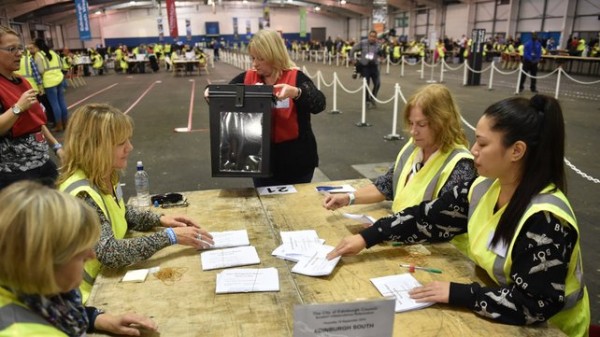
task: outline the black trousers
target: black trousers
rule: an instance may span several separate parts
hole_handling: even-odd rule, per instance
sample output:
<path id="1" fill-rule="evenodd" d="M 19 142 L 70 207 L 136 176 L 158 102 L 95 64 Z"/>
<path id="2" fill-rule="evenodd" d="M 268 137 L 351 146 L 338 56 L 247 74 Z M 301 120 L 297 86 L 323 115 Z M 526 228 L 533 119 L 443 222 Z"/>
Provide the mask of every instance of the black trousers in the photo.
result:
<path id="1" fill-rule="evenodd" d="M 537 76 L 538 64 L 537 62 L 533 62 L 525 60 L 523 62 L 523 71 L 528 74 L 532 76 Z M 525 81 L 528 76 L 527 76 L 523 74 L 522 75 L 519 87 L 519 91 L 522 91 L 524 89 L 524 85 Z M 530 81 L 530 87 L 531 91 L 537 91 L 536 86 L 536 78 L 531 78 Z"/>
<path id="2" fill-rule="evenodd" d="M 34 169 L 29 170 L 24 172 L 20 171 L 12 173 L 0 173 L 0 190 L 15 182 L 23 180 L 31 180 L 36 181 L 42 184 L 50 187 L 54 187 L 58 174 L 57 167 L 55 163 L 50 159 L 46 163 L 39 167 Z"/>
<path id="3" fill-rule="evenodd" d="M 361 70 L 362 77 L 366 78 L 367 84 L 369 87 L 371 84 L 373 81 L 373 87 L 372 92 L 374 97 L 376 98 L 381 85 L 379 67 L 375 64 L 370 64 L 368 65 L 363 65 Z M 372 101 L 371 97 L 369 96 L 368 91 L 365 98 L 368 101 Z"/>

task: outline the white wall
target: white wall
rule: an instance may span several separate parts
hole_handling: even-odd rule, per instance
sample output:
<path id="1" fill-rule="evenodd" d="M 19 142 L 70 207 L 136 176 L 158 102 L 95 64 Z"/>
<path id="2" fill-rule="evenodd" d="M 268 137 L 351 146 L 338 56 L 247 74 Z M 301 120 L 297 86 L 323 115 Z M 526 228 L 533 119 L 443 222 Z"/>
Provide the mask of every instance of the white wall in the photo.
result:
<path id="1" fill-rule="evenodd" d="M 209 6 L 194 6 L 182 8 L 177 7 L 178 29 L 180 36 L 186 36 L 185 19 L 190 19 L 191 23 L 192 35 L 205 35 L 205 22 L 219 21 L 220 34 L 225 35 L 233 35 L 233 17 L 238 17 L 238 33 L 243 36 L 246 32 L 246 21 L 250 20 L 252 33 L 258 31 L 259 20 L 263 15 L 262 8 L 225 8 L 217 6 L 214 14 Z M 100 38 L 152 37 L 158 36 L 157 19 L 159 15 L 158 9 L 139 9 L 135 10 L 112 12 L 99 15 L 90 14 L 90 19 L 93 39 Z M 284 33 L 299 33 L 300 26 L 298 9 L 288 8 L 276 8 L 271 8 L 270 17 L 271 30 L 280 30 Z M 333 20 L 329 17 L 311 12 L 307 12 L 307 33 L 313 27 L 326 27 L 328 36 L 339 36 L 346 38 L 348 28 L 345 20 Z M 65 24 L 66 37 L 70 38 L 78 37 L 77 24 Z M 168 36 L 169 28 L 165 8 L 162 9 L 165 35 Z"/>
<path id="2" fill-rule="evenodd" d="M 448 38 L 452 38 L 455 40 L 459 40 L 463 34 L 470 36 L 470 32 L 467 31 L 468 25 L 468 4 L 458 4 L 454 5 L 447 6 L 445 22 L 446 21 L 445 34 Z"/>

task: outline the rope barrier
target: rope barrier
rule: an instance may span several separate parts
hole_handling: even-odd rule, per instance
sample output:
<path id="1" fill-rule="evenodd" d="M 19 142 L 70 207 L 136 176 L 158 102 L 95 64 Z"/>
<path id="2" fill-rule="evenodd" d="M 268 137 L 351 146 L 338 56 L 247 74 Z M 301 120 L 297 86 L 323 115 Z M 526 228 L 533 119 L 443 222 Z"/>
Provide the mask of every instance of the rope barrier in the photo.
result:
<path id="1" fill-rule="evenodd" d="M 600 83 L 600 80 L 597 81 L 587 82 L 580 81 L 575 79 L 562 69 L 562 67 L 557 68 L 560 69 L 562 73 L 563 72 L 566 77 L 575 82 L 579 84 L 588 85 L 596 84 Z"/>

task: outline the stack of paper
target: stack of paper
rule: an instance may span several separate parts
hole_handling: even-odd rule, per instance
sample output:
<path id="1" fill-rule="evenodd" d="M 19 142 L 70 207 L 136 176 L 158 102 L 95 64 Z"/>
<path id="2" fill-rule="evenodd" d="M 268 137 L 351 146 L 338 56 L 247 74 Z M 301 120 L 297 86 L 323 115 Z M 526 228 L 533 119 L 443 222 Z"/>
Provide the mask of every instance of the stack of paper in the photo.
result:
<path id="1" fill-rule="evenodd" d="M 279 282 L 278 273 L 276 268 L 271 268 L 253 269 L 232 269 L 226 270 L 216 275 L 216 294 L 227 293 L 254 292 L 275 291 L 279 291 Z"/>
<path id="2" fill-rule="evenodd" d="M 239 247 L 215 250 L 208 251 L 201 253 L 202 270 L 208 270 L 256 264 L 261 263 L 256 250 L 255 246 L 242 246 L 244 247 Z"/>
<path id="3" fill-rule="evenodd" d="M 246 246 L 250 245 L 247 230 L 236 230 L 234 231 L 212 232 L 209 233 L 213 236 L 214 245 L 209 248 L 213 249 L 218 248 L 226 248 L 242 246 Z"/>
<path id="4" fill-rule="evenodd" d="M 327 260 L 326 255 L 335 248 L 327 245 L 322 245 L 317 247 L 316 251 L 309 257 L 302 257 L 292 269 L 292 272 L 305 275 L 312 276 L 325 276 L 331 274 L 331 273 L 339 261 L 341 257 L 338 256 L 337 258 L 331 260 Z"/>
<path id="5" fill-rule="evenodd" d="M 293 267 L 292 272 L 311 276 L 325 276 L 331 273 L 339 261 L 339 257 L 330 261 L 326 259 L 326 255 L 335 247 L 324 245 L 325 240 L 319 238 L 315 230 L 304 230 L 300 231 L 280 232 L 283 244 L 275 249 L 271 255 L 298 263 Z"/>
<path id="6" fill-rule="evenodd" d="M 128 270 L 122 279 L 122 282 L 143 282 L 145 281 L 150 270 L 148 269 L 140 269 L 136 270 Z"/>
<path id="7" fill-rule="evenodd" d="M 280 232 L 282 240 L 282 244 L 273 251 L 272 255 L 284 259 L 296 262 L 300 260 L 303 257 L 308 257 L 312 256 L 316 249 L 324 243 L 324 240 L 320 240 L 315 230 L 301 230 L 299 231 L 284 231 Z"/>
<path id="8" fill-rule="evenodd" d="M 396 312 L 410 311 L 411 310 L 419 309 L 433 305 L 433 302 L 417 302 L 409 297 L 408 292 L 412 289 L 421 285 L 412 275 L 408 273 L 403 274 L 387 276 L 376 278 L 372 278 L 371 281 L 381 294 L 385 297 L 395 297 L 396 301 L 395 308 Z"/>

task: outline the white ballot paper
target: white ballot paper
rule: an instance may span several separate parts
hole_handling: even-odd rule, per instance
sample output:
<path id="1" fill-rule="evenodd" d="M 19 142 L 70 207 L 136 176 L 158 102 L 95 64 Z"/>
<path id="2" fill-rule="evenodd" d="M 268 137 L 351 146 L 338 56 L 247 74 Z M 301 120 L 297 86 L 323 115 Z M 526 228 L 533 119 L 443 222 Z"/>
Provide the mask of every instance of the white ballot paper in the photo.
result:
<path id="1" fill-rule="evenodd" d="M 212 232 L 209 233 L 213 236 L 214 245 L 209 248 L 213 249 L 218 248 L 226 248 L 242 246 L 246 246 L 250 245 L 247 230 L 236 230 L 234 231 Z"/>
<path id="2" fill-rule="evenodd" d="M 256 268 L 244 269 L 236 268 L 222 271 L 216 275 L 216 294 L 229 293 L 254 292 L 279 291 L 279 280 L 278 273 L 276 268 Z"/>
<path id="3" fill-rule="evenodd" d="M 372 278 L 371 281 L 381 294 L 385 297 L 395 297 L 396 300 L 395 305 L 395 312 L 401 312 L 419 309 L 433 305 L 433 302 L 417 302 L 409 297 L 408 292 L 412 289 L 422 285 L 409 273 L 405 273 L 403 274 L 393 275 L 375 278 Z"/>
<path id="4" fill-rule="evenodd" d="M 256 250 L 255 246 L 243 246 L 239 247 L 222 249 L 208 251 L 201 253 L 202 270 L 208 270 L 256 264 L 261 263 Z"/>
<path id="5" fill-rule="evenodd" d="M 371 225 L 375 223 L 377 220 L 373 217 L 367 215 L 361 214 L 360 214 L 343 213 L 342 215 L 347 218 L 350 219 L 358 221 L 361 223 L 365 224 L 369 224 Z"/>
<path id="6" fill-rule="evenodd" d="M 311 276 L 325 276 L 331 274 L 331 273 L 341 258 L 339 256 L 332 260 L 327 260 L 326 255 L 335 248 L 332 246 L 324 245 L 320 245 L 310 257 L 302 257 L 292 269 L 291 271 L 295 273 Z"/>
<path id="7" fill-rule="evenodd" d="M 150 271 L 149 269 L 140 269 L 136 270 L 128 270 L 122 279 L 122 282 L 144 282 L 146 279 Z"/>
<path id="8" fill-rule="evenodd" d="M 285 254 L 308 255 L 312 255 L 315 249 L 315 246 L 321 246 L 322 242 L 319 238 L 315 230 L 301 230 L 299 231 L 284 231 L 280 232 L 283 247 Z"/>

